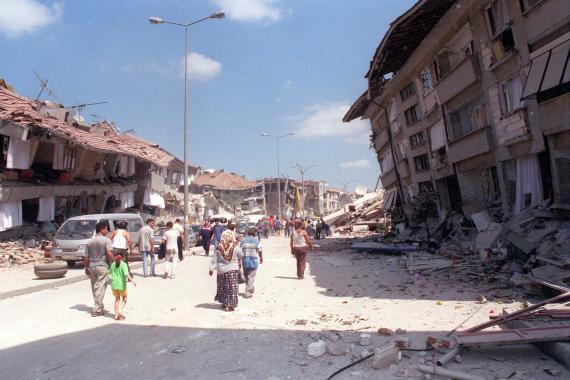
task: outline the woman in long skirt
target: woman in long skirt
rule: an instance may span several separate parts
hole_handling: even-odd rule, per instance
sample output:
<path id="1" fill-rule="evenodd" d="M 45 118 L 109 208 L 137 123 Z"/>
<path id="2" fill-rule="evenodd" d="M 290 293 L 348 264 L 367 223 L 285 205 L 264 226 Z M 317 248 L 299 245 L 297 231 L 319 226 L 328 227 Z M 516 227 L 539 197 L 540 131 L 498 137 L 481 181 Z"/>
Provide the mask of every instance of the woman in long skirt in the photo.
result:
<path id="1" fill-rule="evenodd" d="M 239 262 L 243 256 L 243 254 L 239 245 L 235 234 L 231 231 L 227 230 L 222 233 L 221 239 L 212 258 L 210 266 L 209 275 L 212 276 L 215 270 L 217 274 L 217 293 L 214 299 L 222 304 L 222 308 L 226 311 L 233 311 L 237 307 L 238 301 L 239 269 Z"/>

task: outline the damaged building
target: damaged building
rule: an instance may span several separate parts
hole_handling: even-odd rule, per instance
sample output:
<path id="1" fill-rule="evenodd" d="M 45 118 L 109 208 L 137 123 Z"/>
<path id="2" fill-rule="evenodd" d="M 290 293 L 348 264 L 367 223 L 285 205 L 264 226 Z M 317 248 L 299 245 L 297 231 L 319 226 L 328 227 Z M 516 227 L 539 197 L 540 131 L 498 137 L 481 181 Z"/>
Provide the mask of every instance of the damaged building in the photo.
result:
<path id="1" fill-rule="evenodd" d="M 421 194 L 434 194 L 441 217 L 459 211 L 468 216 L 486 210 L 498 218 L 507 218 L 549 200 L 553 203 L 570 203 L 570 94 L 570 9 L 566 0 L 472 0 L 421 0 L 393 22 L 374 54 L 367 75 L 368 87 L 344 117 L 345 123 L 360 117 L 371 122 L 371 143 L 377 155 L 384 189 L 384 209 L 390 210 L 395 220 L 405 220 L 409 204 Z"/>
<path id="2" fill-rule="evenodd" d="M 180 197 L 177 193 L 184 166 L 180 161 L 157 145 L 130 134 L 120 133 L 111 123 L 105 122 L 90 125 L 77 118 L 72 117 L 73 110 L 47 101 L 37 101 L 20 96 L 4 87 L 0 87 L 0 138 L 3 148 L 3 157 L 1 165 L 0 200 L 0 230 L 6 230 L 27 223 L 56 221 L 60 222 L 69 217 L 83 214 L 131 210 L 156 215 L 163 214 L 165 209 L 177 213 Z"/>

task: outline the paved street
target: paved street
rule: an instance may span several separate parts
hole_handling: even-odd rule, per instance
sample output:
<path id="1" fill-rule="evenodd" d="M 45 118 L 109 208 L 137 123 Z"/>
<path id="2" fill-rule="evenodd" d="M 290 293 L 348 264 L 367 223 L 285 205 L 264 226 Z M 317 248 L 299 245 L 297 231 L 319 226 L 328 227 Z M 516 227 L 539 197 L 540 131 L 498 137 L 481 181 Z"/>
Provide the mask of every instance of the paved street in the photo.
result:
<path id="1" fill-rule="evenodd" d="M 333 253 L 322 250 L 311 255 L 307 279 L 299 282 L 295 277 L 295 265 L 284 239 L 272 238 L 265 243 L 265 260 L 256 279 L 256 293 L 253 299 L 240 299 L 236 313 L 225 313 L 213 301 L 216 280 L 207 276 L 209 259 L 201 255 L 187 257 L 179 266 L 176 280 L 135 277 L 139 287 L 130 287 L 126 322 L 115 322 L 110 314 L 93 319 L 89 314 L 91 302 L 90 288 L 87 281 L 0 301 L 0 324 L 3 330 L 0 345 L 0 365 L 3 379 L 85 379 L 118 377 L 128 379 L 204 379 L 208 378 L 293 379 L 309 378 L 323 379 L 352 360 L 365 348 L 357 344 L 361 331 L 373 332 L 374 347 L 390 340 L 374 334 L 378 327 L 401 328 L 418 344 L 427 332 L 446 332 L 479 307 L 474 301 L 477 290 L 451 289 L 445 284 L 419 284 L 412 285 L 404 292 L 397 289 L 405 279 L 393 266 L 393 258 L 361 254 L 349 251 Z M 543 367 L 562 368 L 550 359 L 538 360 L 543 356 L 530 345 L 508 350 L 490 350 L 466 354 L 459 369 L 509 375 L 514 368 L 524 374 L 521 378 L 544 378 Z M 307 345 L 320 338 L 334 340 L 336 335 L 352 351 L 346 355 L 315 358 L 307 356 Z M 337 378 L 392 378 L 396 369 L 375 371 L 365 361 Z M 470 323 L 484 321 L 487 313 L 481 311 Z M 406 366 L 416 359 L 406 354 L 401 366 Z M 105 302 L 107 308 L 113 308 L 109 289 Z M 444 304 L 436 307 L 436 298 Z M 490 304 L 489 308 L 501 306 Z"/>

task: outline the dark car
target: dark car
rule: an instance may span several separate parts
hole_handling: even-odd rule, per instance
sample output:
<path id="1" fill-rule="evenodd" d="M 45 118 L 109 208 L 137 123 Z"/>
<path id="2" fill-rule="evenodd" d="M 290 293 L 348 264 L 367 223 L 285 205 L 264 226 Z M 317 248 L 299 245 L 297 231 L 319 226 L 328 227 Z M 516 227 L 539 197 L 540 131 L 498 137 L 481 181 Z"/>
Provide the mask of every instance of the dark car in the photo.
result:
<path id="1" fill-rule="evenodd" d="M 196 240 L 195 246 L 201 246 L 202 244 L 202 237 L 200 233 L 200 230 L 201 226 L 199 225 L 191 225 L 190 227 L 194 233 Z"/>

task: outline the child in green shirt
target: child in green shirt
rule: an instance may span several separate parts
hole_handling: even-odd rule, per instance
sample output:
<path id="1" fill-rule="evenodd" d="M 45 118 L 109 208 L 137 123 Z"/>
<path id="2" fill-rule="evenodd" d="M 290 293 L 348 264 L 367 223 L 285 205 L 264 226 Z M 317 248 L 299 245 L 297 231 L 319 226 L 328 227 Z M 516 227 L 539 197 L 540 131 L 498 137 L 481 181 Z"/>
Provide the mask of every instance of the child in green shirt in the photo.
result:
<path id="1" fill-rule="evenodd" d="M 115 313 L 114 320 L 124 320 L 125 316 L 122 314 L 127 301 L 127 281 L 131 281 L 135 287 L 137 285 L 129 273 L 127 264 L 123 261 L 121 255 L 117 255 L 115 262 L 111 264 L 109 271 L 111 279 L 111 287 L 115 298 L 114 309 Z"/>

